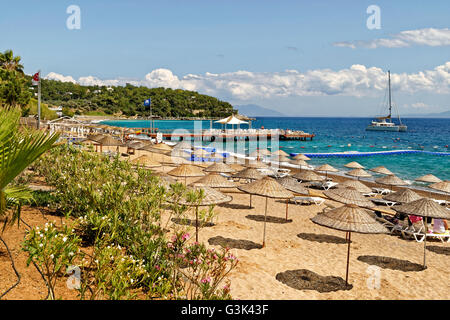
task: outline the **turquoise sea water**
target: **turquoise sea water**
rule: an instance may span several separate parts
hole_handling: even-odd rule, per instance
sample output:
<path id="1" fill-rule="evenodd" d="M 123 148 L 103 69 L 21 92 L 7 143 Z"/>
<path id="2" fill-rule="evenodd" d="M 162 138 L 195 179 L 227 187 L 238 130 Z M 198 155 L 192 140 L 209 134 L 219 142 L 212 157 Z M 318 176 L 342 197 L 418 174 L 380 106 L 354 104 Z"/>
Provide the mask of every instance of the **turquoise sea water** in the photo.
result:
<path id="1" fill-rule="evenodd" d="M 252 128 L 259 128 L 263 126 L 268 129 L 273 128 L 300 130 L 315 134 L 313 141 L 279 141 L 279 148 L 289 153 L 326 153 L 355 151 L 364 152 L 398 150 L 420 150 L 433 152 L 450 153 L 450 119 L 430 119 L 414 118 L 402 119 L 402 122 L 408 126 L 408 132 L 374 132 L 365 130 L 371 119 L 367 118 L 284 118 L 280 117 L 272 118 L 261 117 L 252 122 Z M 424 174 L 431 173 L 442 179 L 450 180 L 450 155 L 442 156 L 425 153 L 414 153 L 414 154 L 380 155 L 367 157 L 345 158 L 313 158 L 309 163 L 316 165 L 327 163 L 339 169 L 346 170 L 343 165 L 351 161 L 357 161 L 369 169 L 381 165 L 385 166 L 403 179 L 412 180 Z M 177 129 L 194 130 L 194 121 L 164 120 L 154 120 L 154 126 L 165 132 Z M 130 120 L 126 121 L 106 121 L 102 123 L 131 128 L 142 128 L 149 127 L 149 121 L 137 120 Z M 201 123 L 203 129 L 210 129 L 210 121 L 197 122 L 197 126 Z M 250 152 L 257 146 L 244 146 Z M 220 124 L 213 124 L 213 128 L 221 129 Z M 244 124 L 241 128 L 248 128 Z M 204 141 L 204 145 L 211 144 Z M 215 143 L 213 147 L 219 147 Z"/>

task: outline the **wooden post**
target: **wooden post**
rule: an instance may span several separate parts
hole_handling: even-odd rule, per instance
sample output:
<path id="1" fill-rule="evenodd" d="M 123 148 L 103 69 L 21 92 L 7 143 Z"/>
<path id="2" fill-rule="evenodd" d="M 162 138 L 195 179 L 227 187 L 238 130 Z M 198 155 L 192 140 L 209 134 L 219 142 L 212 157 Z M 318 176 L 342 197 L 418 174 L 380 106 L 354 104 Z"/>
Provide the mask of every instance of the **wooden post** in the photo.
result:
<path id="1" fill-rule="evenodd" d="M 267 209 L 268 197 L 266 197 L 265 210 L 264 225 L 263 238 L 263 242 L 262 246 L 264 249 L 265 245 L 265 239 L 266 229 L 266 225 Z"/>
<path id="2" fill-rule="evenodd" d="M 346 286 L 348 286 L 348 281 L 349 265 L 350 248 L 351 238 L 351 232 L 348 232 L 348 246 L 347 261 L 346 278 Z"/>
<path id="3" fill-rule="evenodd" d="M 288 219 L 288 209 L 289 199 L 286 199 L 286 222 Z"/>
<path id="4" fill-rule="evenodd" d="M 196 242 L 198 242 L 198 206 L 196 206 Z"/>

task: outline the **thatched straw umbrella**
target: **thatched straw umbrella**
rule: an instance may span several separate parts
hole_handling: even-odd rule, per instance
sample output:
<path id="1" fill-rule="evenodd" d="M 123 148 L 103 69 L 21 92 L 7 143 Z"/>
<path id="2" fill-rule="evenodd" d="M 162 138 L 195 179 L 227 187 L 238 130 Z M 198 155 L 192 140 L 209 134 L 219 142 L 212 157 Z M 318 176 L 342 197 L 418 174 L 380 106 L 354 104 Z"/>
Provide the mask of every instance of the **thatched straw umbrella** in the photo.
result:
<path id="1" fill-rule="evenodd" d="M 384 196 L 383 199 L 400 203 L 404 204 L 423 198 L 415 192 L 410 189 L 406 188 L 406 189 L 401 190 Z"/>
<path id="2" fill-rule="evenodd" d="M 102 147 L 105 146 L 117 146 L 117 152 L 119 151 L 119 147 L 124 145 L 123 144 L 121 141 L 120 141 L 110 136 L 104 136 L 104 137 L 98 140 L 98 142 L 100 145 L 100 152 L 102 152 Z"/>
<path id="3" fill-rule="evenodd" d="M 205 150 L 203 149 L 198 149 L 196 150 L 191 154 L 197 157 L 209 157 L 211 154 Z"/>
<path id="4" fill-rule="evenodd" d="M 398 212 L 405 214 L 431 218 L 442 219 L 450 219 L 450 211 L 436 203 L 436 202 L 430 199 L 426 198 L 421 198 L 421 199 L 413 201 L 403 205 L 393 208 Z M 423 267 L 426 268 L 426 246 L 428 227 L 427 223 L 424 222 L 425 229 L 424 242 L 424 256 Z"/>
<path id="5" fill-rule="evenodd" d="M 232 178 L 245 179 L 253 181 L 262 179 L 264 176 L 257 169 L 253 168 L 247 168 L 243 170 L 236 173 L 232 175 Z M 249 201 L 249 208 L 252 208 L 252 194 L 250 194 Z"/>
<path id="6" fill-rule="evenodd" d="M 348 242 L 346 276 L 345 281 L 348 286 L 349 261 L 350 253 L 351 233 L 354 232 L 366 234 L 375 234 L 388 233 L 387 228 L 383 226 L 374 219 L 369 212 L 353 204 L 346 204 L 344 206 L 324 212 L 320 213 L 311 219 L 311 221 L 319 225 L 334 229 L 336 230 L 345 231 L 347 235 L 346 238 Z"/>
<path id="7" fill-rule="evenodd" d="M 133 154 L 136 150 L 139 150 L 143 148 L 149 144 L 142 141 L 131 141 L 127 143 L 126 142 L 127 149 L 132 149 L 133 150 Z M 129 150 L 127 150 L 127 153 L 130 153 Z"/>
<path id="8" fill-rule="evenodd" d="M 301 170 L 301 167 L 308 167 L 309 165 L 305 160 L 299 159 L 293 159 L 295 160 L 291 160 L 290 163 L 295 165 L 299 167 Z"/>
<path id="9" fill-rule="evenodd" d="M 388 175 L 383 177 L 382 177 L 375 180 L 375 182 L 385 185 L 389 185 L 392 191 L 392 187 L 395 186 L 401 186 L 409 184 L 398 177 L 394 175 Z"/>
<path id="10" fill-rule="evenodd" d="M 294 178 L 303 181 L 323 181 L 325 177 L 317 175 L 317 174 L 312 171 L 308 170 L 303 170 L 297 173 L 292 176 Z"/>
<path id="11" fill-rule="evenodd" d="M 364 170 L 362 169 L 355 169 L 345 173 L 347 175 L 355 177 L 359 180 L 359 178 L 364 177 L 371 177 L 372 175 Z"/>
<path id="12" fill-rule="evenodd" d="M 340 202 L 346 204 L 351 204 L 356 205 L 361 207 L 372 208 L 376 206 L 372 202 L 368 200 L 360 193 L 353 187 L 348 187 L 346 188 L 339 188 L 328 190 L 323 192 L 327 197 L 335 201 Z"/>
<path id="13" fill-rule="evenodd" d="M 346 168 L 355 169 L 362 169 L 366 168 L 357 162 L 353 161 L 353 162 L 348 163 L 344 165 Z"/>
<path id="14" fill-rule="evenodd" d="M 273 152 L 270 154 L 277 156 L 286 156 L 286 157 L 290 155 L 284 151 L 280 149 L 278 150 Z"/>
<path id="15" fill-rule="evenodd" d="M 92 135 L 88 135 L 87 138 L 88 139 L 92 141 L 98 142 L 100 140 L 106 136 L 102 134 L 94 134 Z"/>
<path id="16" fill-rule="evenodd" d="M 335 168 L 328 164 L 324 164 L 316 168 L 315 169 L 315 170 L 321 172 L 325 172 L 326 174 L 326 179 L 327 177 L 327 173 L 330 172 L 338 172 L 339 170 Z"/>
<path id="17" fill-rule="evenodd" d="M 292 158 L 295 160 L 302 160 L 306 161 L 311 160 L 311 159 L 303 154 L 298 154 Z"/>
<path id="18" fill-rule="evenodd" d="M 236 183 L 227 179 L 216 172 L 213 172 L 203 177 L 191 184 L 191 185 L 198 186 L 205 186 L 213 188 L 233 188 L 238 187 Z"/>
<path id="19" fill-rule="evenodd" d="M 180 177 L 184 177 L 185 186 L 186 184 L 186 178 L 189 177 L 200 177 L 205 175 L 202 170 L 198 167 L 193 165 L 187 164 L 182 164 L 180 166 L 169 171 L 168 174 L 173 176 Z"/>
<path id="20" fill-rule="evenodd" d="M 170 176 L 166 173 L 162 172 L 156 172 L 152 174 L 160 179 L 160 185 L 161 185 L 167 188 L 167 189 L 170 188 L 170 184 L 174 184 L 177 183 L 177 180 Z"/>
<path id="21" fill-rule="evenodd" d="M 247 168 L 260 169 L 264 169 L 269 167 L 268 165 L 260 161 L 255 161 L 257 162 L 250 162 L 247 166 Z"/>
<path id="22" fill-rule="evenodd" d="M 292 177 L 288 176 L 275 180 L 288 190 L 296 194 L 307 195 L 309 195 L 309 190 L 302 185 L 302 184 L 298 182 L 298 180 Z"/>
<path id="23" fill-rule="evenodd" d="M 263 179 L 255 181 L 249 184 L 238 187 L 238 189 L 242 191 L 250 194 L 262 196 L 266 198 L 265 207 L 264 229 L 263 234 L 263 242 L 262 246 L 265 247 L 266 222 L 267 216 L 267 208 L 268 198 L 287 199 L 291 198 L 294 196 L 291 192 L 286 189 L 272 178 L 268 177 L 264 177 Z M 288 206 L 286 206 L 286 221 L 288 218 Z"/>
<path id="24" fill-rule="evenodd" d="M 172 151 L 173 148 L 170 146 L 164 143 L 160 143 L 158 144 L 154 144 L 153 147 L 155 149 L 166 151 Z"/>
<path id="25" fill-rule="evenodd" d="M 390 170 L 383 166 L 380 166 L 376 167 L 368 170 L 379 174 L 388 175 L 393 175 L 393 174 Z"/>
<path id="26" fill-rule="evenodd" d="M 205 172 L 214 172 L 227 173 L 231 173 L 236 171 L 230 166 L 226 164 L 221 162 L 217 162 L 204 169 Z"/>
<path id="27" fill-rule="evenodd" d="M 250 157 L 254 157 L 258 160 L 262 157 L 271 155 L 271 152 L 269 150 L 265 149 L 258 149 L 249 154 Z"/>
<path id="28" fill-rule="evenodd" d="M 232 172 L 237 172 L 241 171 L 245 169 L 245 167 L 237 163 L 230 163 L 232 164 L 228 164 L 234 171 Z"/>
<path id="29" fill-rule="evenodd" d="M 196 240 L 198 243 L 198 206 L 208 206 L 225 203 L 232 201 L 233 198 L 209 187 L 203 186 L 195 186 L 190 188 L 191 190 L 202 191 L 203 195 L 203 199 L 199 202 L 193 203 L 186 200 L 188 199 L 181 199 L 177 202 L 182 205 L 193 206 L 195 207 L 196 221 Z"/>
<path id="30" fill-rule="evenodd" d="M 163 166 L 159 162 L 155 161 L 146 155 L 142 155 L 144 156 L 140 156 L 130 161 L 132 164 L 141 165 L 145 167 L 152 168 L 159 167 Z"/>
<path id="31" fill-rule="evenodd" d="M 439 182 L 429 185 L 428 187 L 432 189 L 444 192 L 448 194 L 450 193 L 450 181 L 446 181 Z"/>
<path id="32" fill-rule="evenodd" d="M 427 174 L 427 175 L 422 176 L 414 180 L 416 181 L 428 183 L 435 183 L 442 182 L 442 180 L 431 174 Z"/>
<path id="33" fill-rule="evenodd" d="M 357 180 L 346 180 L 338 185 L 339 188 L 346 188 L 351 187 L 353 188 L 362 194 L 369 193 L 373 190 L 361 182 Z"/>

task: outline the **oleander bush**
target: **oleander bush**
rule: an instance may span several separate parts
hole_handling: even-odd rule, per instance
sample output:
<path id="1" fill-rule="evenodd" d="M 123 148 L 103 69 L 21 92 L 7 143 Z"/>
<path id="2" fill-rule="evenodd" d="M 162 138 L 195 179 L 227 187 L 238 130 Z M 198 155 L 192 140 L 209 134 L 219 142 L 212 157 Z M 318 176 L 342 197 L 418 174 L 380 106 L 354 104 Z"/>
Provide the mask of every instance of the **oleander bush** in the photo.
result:
<path id="1" fill-rule="evenodd" d="M 237 260 L 227 249 L 216 252 L 207 249 L 204 244 L 194 243 L 190 240 L 189 232 L 190 226 L 173 223 L 171 217 L 185 219 L 192 210 L 192 206 L 201 201 L 203 196 L 202 192 L 188 192 L 185 186 L 178 183 L 168 186 L 161 183 L 160 179 L 147 169 L 132 167 L 129 162 L 90 152 L 82 151 L 66 146 L 59 146 L 40 159 L 32 169 L 38 174 L 44 177 L 47 184 L 55 188 L 54 197 L 45 198 L 75 224 L 71 235 L 81 241 L 84 251 L 89 251 L 78 264 L 81 270 L 81 284 L 79 289 L 80 299 L 135 299 L 145 297 L 151 299 L 231 299 L 229 283 L 225 283 L 227 274 L 237 265 Z M 201 211 L 201 218 L 203 222 L 213 217 L 213 207 Z M 185 198 L 191 206 L 179 205 L 178 200 Z"/>

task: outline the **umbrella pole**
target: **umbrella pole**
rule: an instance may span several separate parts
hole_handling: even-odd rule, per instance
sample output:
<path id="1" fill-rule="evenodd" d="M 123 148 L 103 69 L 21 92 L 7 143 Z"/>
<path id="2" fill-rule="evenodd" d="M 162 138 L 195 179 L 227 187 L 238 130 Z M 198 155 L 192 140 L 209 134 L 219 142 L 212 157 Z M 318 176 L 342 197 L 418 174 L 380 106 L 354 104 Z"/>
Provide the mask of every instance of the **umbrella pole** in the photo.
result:
<path id="1" fill-rule="evenodd" d="M 267 209 L 268 197 L 266 197 L 265 210 L 264 225 L 263 238 L 263 242 L 262 246 L 264 249 L 265 245 L 265 241 L 266 229 L 266 225 Z"/>
<path id="2" fill-rule="evenodd" d="M 349 265 L 350 248 L 351 238 L 351 232 L 348 232 L 348 246 L 347 261 L 346 278 L 346 286 L 348 286 L 348 281 Z"/>
<path id="3" fill-rule="evenodd" d="M 249 207 L 251 210 L 252 206 L 252 194 L 250 194 L 250 200 Z"/>
<path id="4" fill-rule="evenodd" d="M 426 218 L 424 217 L 423 217 L 425 227 L 425 231 L 424 248 L 424 255 L 423 266 L 425 270 L 426 268 L 426 246 L 427 238 L 428 226 L 426 222 Z"/>
<path id="5" fill-rule="evenodd" d="M 198 242 L 198 206 L 196 206 L 196 242 Z"/>
<path id="6" fill-rule="evenodd" d="M 288 219 L 288 207 L 289 199 L 286 199 L 286 222 Z"/>

